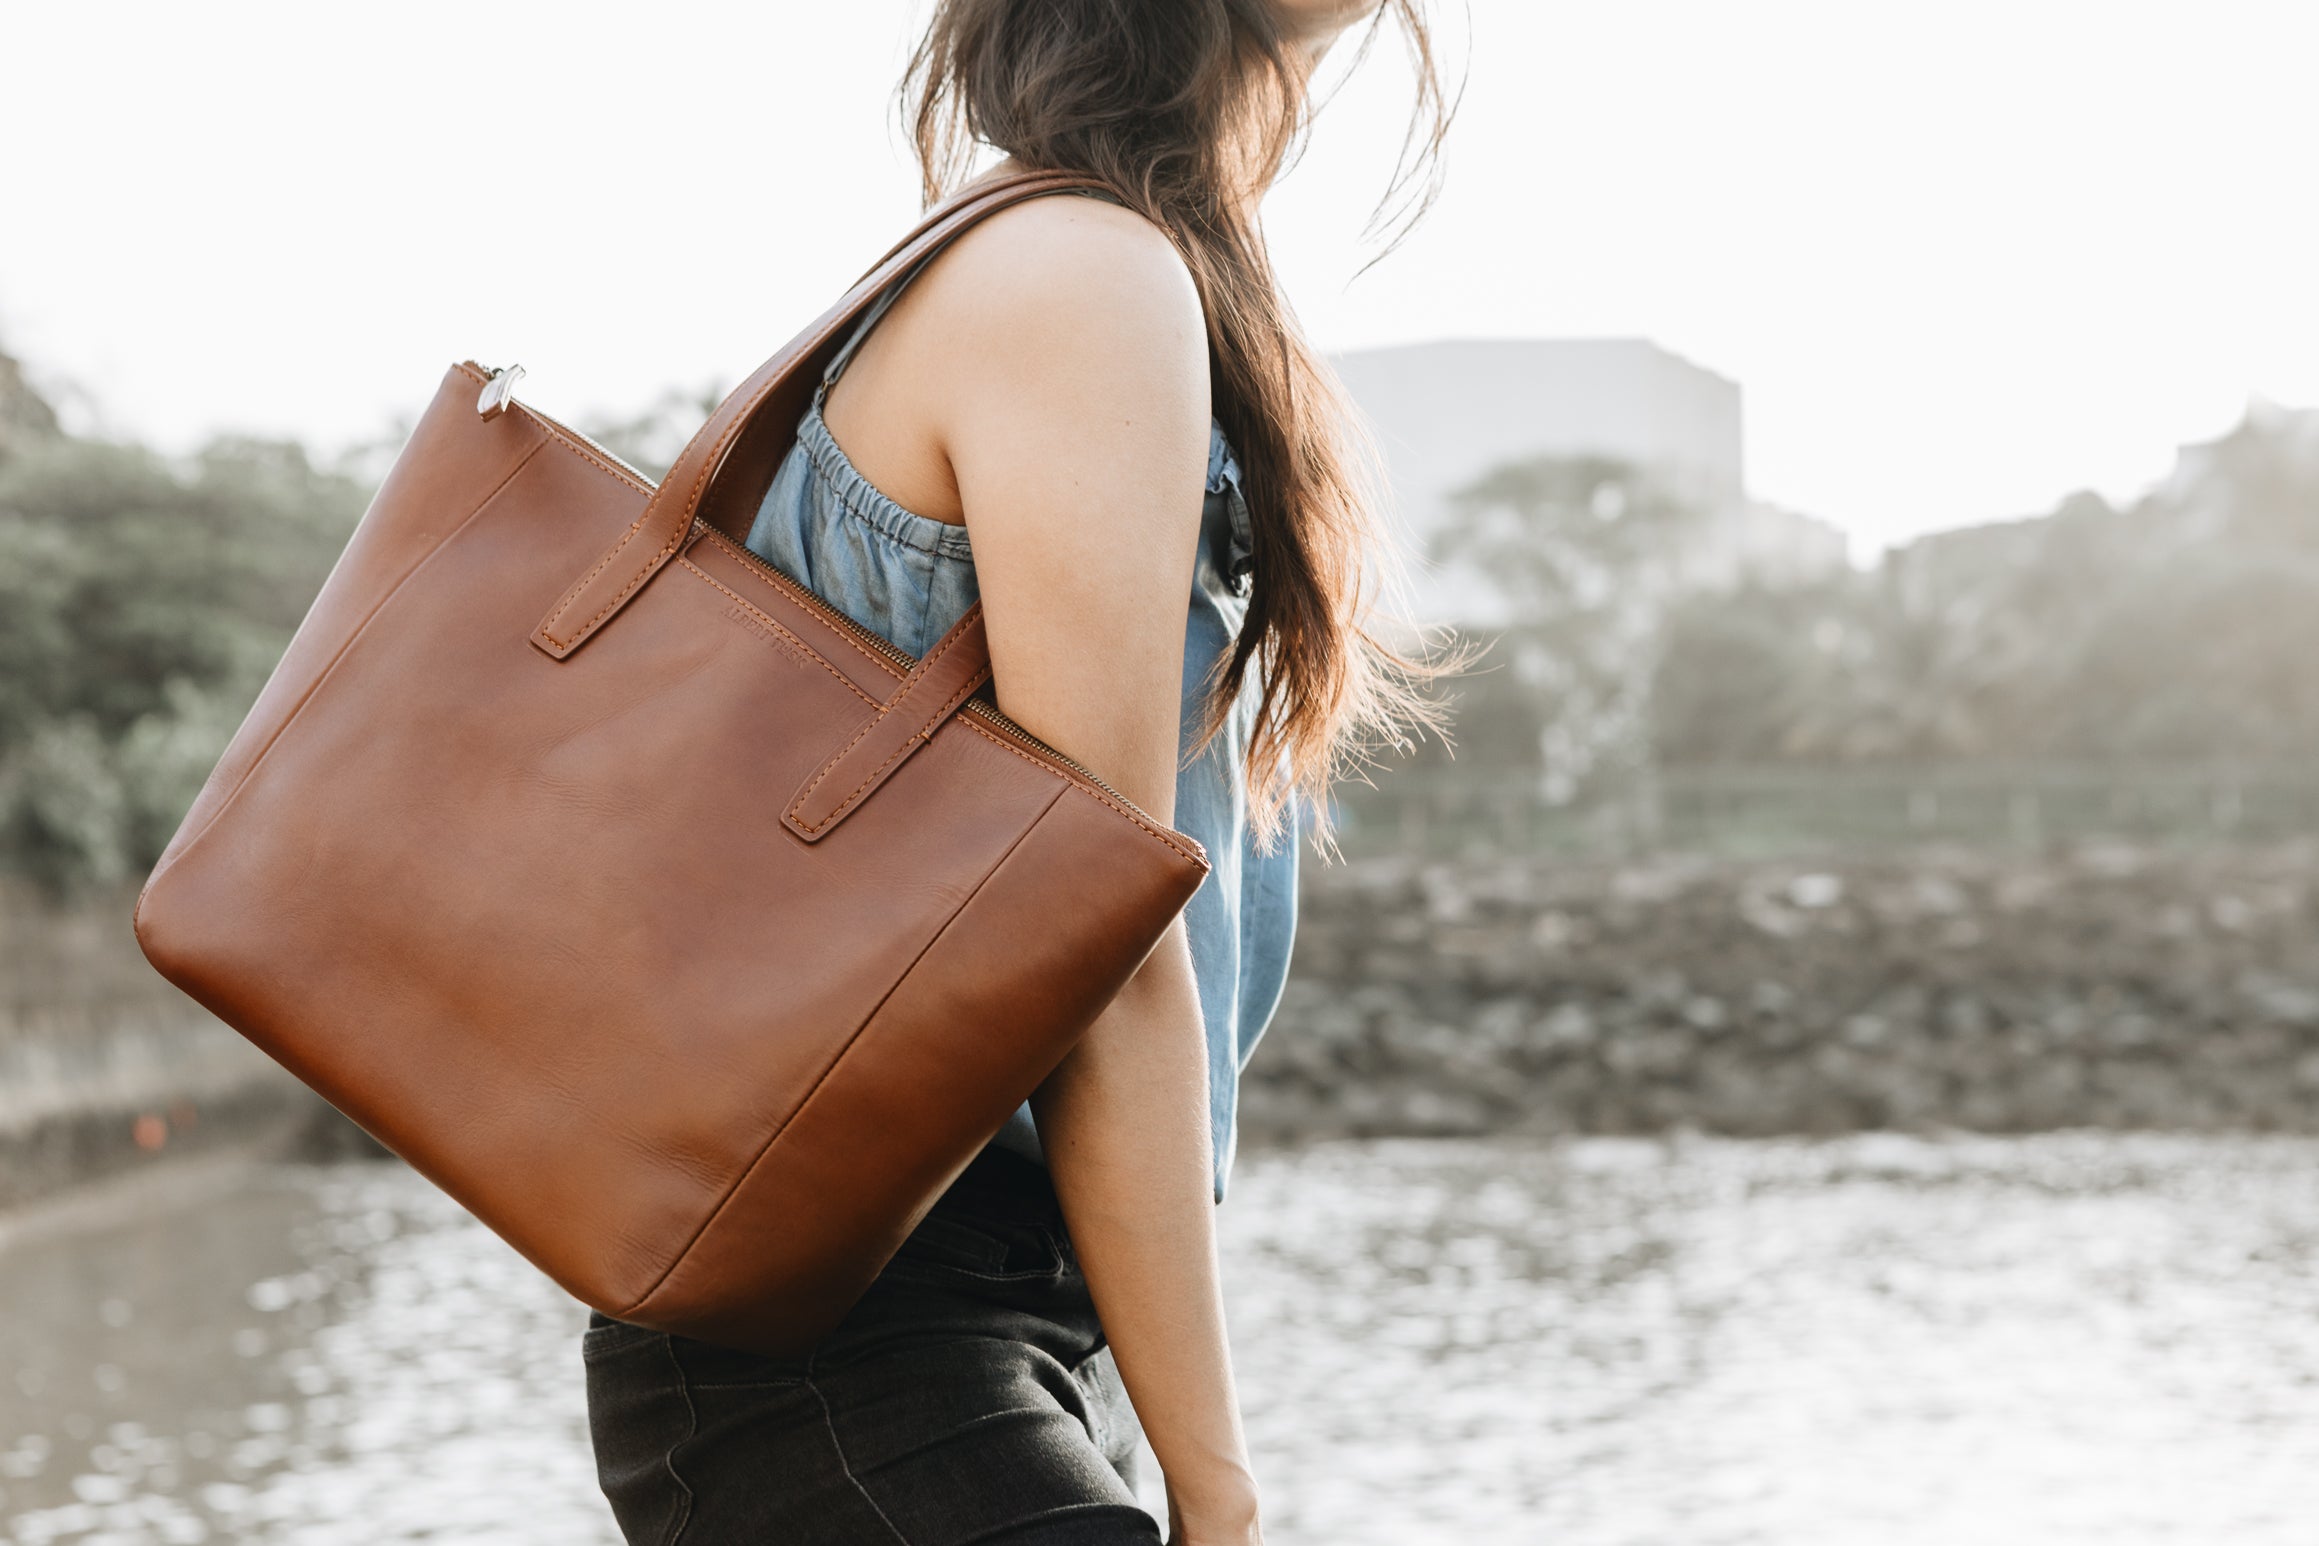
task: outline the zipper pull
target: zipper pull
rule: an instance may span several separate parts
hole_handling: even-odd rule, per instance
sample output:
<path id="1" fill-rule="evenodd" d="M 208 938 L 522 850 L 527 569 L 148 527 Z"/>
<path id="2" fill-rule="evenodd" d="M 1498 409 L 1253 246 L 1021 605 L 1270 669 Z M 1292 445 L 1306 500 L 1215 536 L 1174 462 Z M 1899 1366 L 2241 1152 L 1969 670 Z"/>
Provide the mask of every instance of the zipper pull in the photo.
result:
<path id="1" fill-rule="evenodd" d="M 525 374 L 524 368 L 517 363 L 493 371 L 481 390 L 477 404 L 478 415 L 487 422 L 500 416 L 511 403 L 514 386 Z"/>

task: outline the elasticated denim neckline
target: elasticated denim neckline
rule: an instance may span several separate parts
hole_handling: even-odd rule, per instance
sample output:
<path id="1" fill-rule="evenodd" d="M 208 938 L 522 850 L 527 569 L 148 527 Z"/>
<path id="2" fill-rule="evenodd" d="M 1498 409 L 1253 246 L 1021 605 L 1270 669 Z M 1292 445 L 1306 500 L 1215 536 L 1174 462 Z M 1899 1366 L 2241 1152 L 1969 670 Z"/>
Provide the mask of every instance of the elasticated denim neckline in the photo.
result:
<path id="1" fill-rule="evenodd" d="M 908 510 L 877 489 L 853 464 L 829 431 L 822 414 L 821 394 L 817 392 L 798 428 L 798 440 L 821 479 L 846 512 L 886 538 L 907 547 L 940 557 L 971 561 L 971 545 L 967 529 Z"/>

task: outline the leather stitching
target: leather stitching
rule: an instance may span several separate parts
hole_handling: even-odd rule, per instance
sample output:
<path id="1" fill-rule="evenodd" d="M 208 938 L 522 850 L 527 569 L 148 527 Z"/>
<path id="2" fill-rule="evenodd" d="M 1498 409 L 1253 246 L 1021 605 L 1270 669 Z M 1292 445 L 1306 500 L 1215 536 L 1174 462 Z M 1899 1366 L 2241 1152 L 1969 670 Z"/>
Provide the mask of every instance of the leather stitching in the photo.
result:
<path id="1" fill-rule="evenodd" d="M 964 683 L 942 706 L 914 731 L 819 823 L 809 825 L 799 822 L 808 833 L 816 833 L 828 827 L 849 811 L 859 800 L 881 780 L 887 770 L 908 753 L 914 745 L 930 738 L 965 698 L 973 693 L 989 675 L 985 668 Z M 792 815 L 806 802 L 802 793 L 790 811 Z M 814 782 L 818 784 L 834 767 L 835 759 Z M 882 723 L 885 716 L 881 715 L 876 723 Z"/>
<path id="2" fill-rule="evenodd" d="M 800 793 L 792 808 L 792 813 L 821 781 L 825 780 L 852 748 L 879 726 L 888 714 L 898 707 L 959 635 L 955 631 L 947 637 L 904 679 L 900 688 L 893 698 L 879 706 L 880 712 L 864 723 L 851 739 L 832 756 L 817 775 Z"/>
<path id="3" fill-rule="evenodd" d="M 562 431 L 555 425 L 536 415 L 530 415 L 539 427 L 571 451 L 618 481 L 625 487 L 649 494 L 654 490 L 633 474 L 618 467 L 602 458 L 583 443 Z"/>
<path id="4" fill-rule="evenodd" d="M 713 526 L 703 531 L 701 540 L 712 543 L 741 561 L 746 573 L 786 599 L 797 601 L 789 592 L 794 583 L 776 571 L 770 572 Z M 830 634 L 850 647 L 867 661 L 898 681 L 906 674 L 896 669 L 894 662 L 879 655 L 842 629 L 833 626 L 826 629 Z M 799 596 L 811 595 L 797 586 Z"/>
<path id="5" fill-rule="evenodd" d="M 857 744 L 884 723 L 888 709 L 882 704 L 878 712 L 872 715 L 841 748 L 825 762 L 812 780 L 799 792 L 787 814 L 792 820 L 816 787 L 830 776 Z"/>
<path id="6" fill-rule="evenodd" d="M 649 508 L 645 514 L 639 516 L 622 537 L 588 573 L 568 591 L 560 605 L 540 626 L 539 635 L 560 648 L 567 647 L 563 641 L 556 638 L 549 630 L 571 608 L 593 580 L 614 562 L 641 529 L 649 515 Z"/>
<path id="7" fill-rule="evenodd" d="M 747 611 L 751 616 L 793 643 L 849 690 L 874 708 L 882 707 L 879 701 L 866 693 L 807 643 L 775 619 L 726 586 L 687 557 L 678 559 L 679 564 Z"/>
<path id="8" fill-rule="evenodd" d="M 888 716 L 900 707 L 944 653 L 970 630 L 955 627 L 907 677 L 897 695 L 859 728 L 852 738 L 831 757 L 795 798 L 787 814 L 808 832 L 820 831 L 868 787 L 868 780 L 851 794 L 838 810 L 819 824 L 807 825 L 797 816 L 815 790 L 841 766 L 857 744 L 884 724 Z M 936 723 L 978 685 L 988 670 L 986 666 L 929 723 Z M 901 744 L 904 750 L 925 733 L 923 726 Z M 980 607 L 979 601 L 969 608 L 968 617 L 976 616 Z M 880 771 L 895 759 L 889 757 Z"/>
<path id="9" fill-rule="evenodd" d="M 650 514 L 649 509 L 610 552 L 569 592 L 563 604 L 540 627 L 541 636 L 561 650 L 573 648 L 645 581 L 676 548 L 675 542 L 665 545 L 595 614 L 574 630 L 569 639 L 559 639 L 549 630 L 579 599 L 596 577 L 612 565 L 636 538 Z"/>
<path id="10" fill-rule="evenodd" d="M 1083 783 L 1065 770 L 1054 767 L 1008 741 L 969 717 L 961 715 L 957 722 L 980 735 L 997 747 L 1044 771 L 1116 812 L 1184 858 L 1206 867 L 1210 864 L 1203 850 L 1186 848 L 1181 835 L 1155 825 L 1092 785 Z"/>

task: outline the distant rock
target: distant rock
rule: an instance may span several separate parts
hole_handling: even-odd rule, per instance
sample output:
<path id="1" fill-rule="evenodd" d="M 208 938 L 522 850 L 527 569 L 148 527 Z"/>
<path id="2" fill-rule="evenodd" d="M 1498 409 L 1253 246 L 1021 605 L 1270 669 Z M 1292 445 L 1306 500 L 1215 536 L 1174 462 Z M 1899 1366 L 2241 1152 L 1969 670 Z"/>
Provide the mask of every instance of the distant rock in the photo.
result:
<path id="1" fill-rule="evenodd" d="M 1559 857 L 1451 864 L 1385 858 L 1306 868 L 1296 965 L 1280 1010 L 1243 1081 L 1242 1126 L 1252 1137 L 1469 1131 L 1608 1132 L 1692 1129 L 1738 1135 L 1959 1128 L 2012 1133 L 2064 1127 L 2319 1132 L 2319 843 L 2262 848 L 2105 850 L 2039 855 L 1949 852 L 1845 861 L 1586 864 Z"/>

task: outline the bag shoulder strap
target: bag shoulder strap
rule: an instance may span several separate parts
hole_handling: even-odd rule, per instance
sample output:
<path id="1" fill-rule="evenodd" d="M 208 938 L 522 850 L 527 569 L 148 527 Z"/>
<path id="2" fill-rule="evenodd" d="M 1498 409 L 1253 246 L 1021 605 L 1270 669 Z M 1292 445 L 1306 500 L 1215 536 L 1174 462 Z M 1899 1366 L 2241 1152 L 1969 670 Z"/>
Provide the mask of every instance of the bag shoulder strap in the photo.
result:
<path id="1" fill-rule="evenodd" d="M 971 186 L 933 209 L 835 304 L 729 394 L 687 445 L 633 526 L 567 590 L 534 631 L 531 643 L 556 660 L 566 658 L 606 623 L 680 551 L 698 518 L 732 534 L 768 486 L 823 364 L 845 330 L 902 277 L 978 221 L 1025 199 L 1066 190 L 1109 190 L 1100 180 L 1081 173 L 1033 170 Z"/>
<path id="2" fill-rule="evenodd" d="M 924 271 L 931 260 L 930 256 L 915 264 L 901 278 L 884 290 L 853 325 L 840 346 L 821 371 L 817 394 L 824 393 L 835 383 L 869 334 L 908 288 Z"/>

